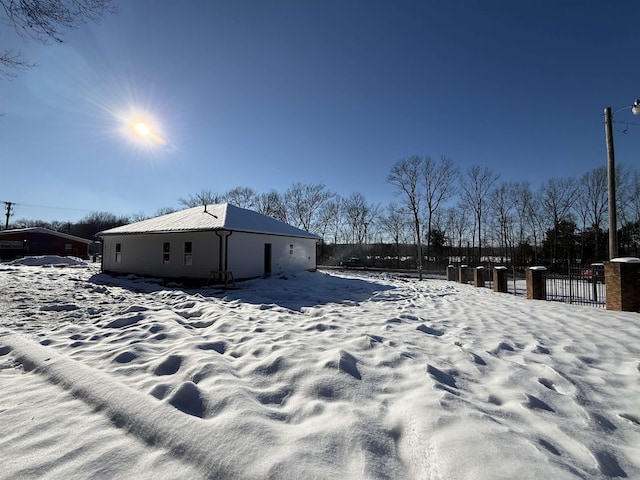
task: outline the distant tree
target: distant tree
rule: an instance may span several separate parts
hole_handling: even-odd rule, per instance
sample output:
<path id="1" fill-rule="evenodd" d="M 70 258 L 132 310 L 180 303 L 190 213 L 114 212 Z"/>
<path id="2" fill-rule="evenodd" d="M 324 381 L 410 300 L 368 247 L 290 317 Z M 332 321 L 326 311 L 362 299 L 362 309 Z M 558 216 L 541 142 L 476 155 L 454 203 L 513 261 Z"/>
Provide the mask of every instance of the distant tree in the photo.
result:
<path id="1" fill-rule="evenodd" d="M 540 190 L 539 195 L 541 206 L 545 212 L 546 216 L 552 220 L 551 228 L 547 233 L 552 235 L 551 241 L 552 249 L 552 258 L 559 258 L 560 252 L 557 251 L 561 239 L 557 237 L 562 231 L 559 223 L 573 221 L 571 213 L 577 199 L 578 185 L 574 177 L 566 178 L 552 178 L 543 183 Z"/>
<path id="2" fill-rule="evenodd" d="M 13 229 L 17 229 L 37 227 L 51 229 L 51 223 L 46 221 L 40 220 L 34 220 L 22 218 L 11 223 L 10 228 Z"/>
<path id="3" fill-rule="evenodd" d="M 444 250 L 446 243 L 446 236 L 444 231 L 436 227 L 431 229 L 430 235 L 428 238 L 429 243 L 432 247 L 432 253 L 435 257 L 439 258 L 443 256 Z"/>
<path id="4" fill-rule="evenodd" d="M 161 207 L 156 211 L 154 216 L 160 216 L 164 215 L 178 211 L 176 208 L 172 207 Z"/>
<path id="5" fill-rule="evenodd" d="M 583 232 L 586 234 L 590 232 L 594 247 L 593 260 L 601 258 L 601 228 L 607 213 L 608 203 L 608 191 L 607 168 L 603 166 L 594 169 L 588 172 L 583 175 L 580 182 L 576 187 L 576 194 L 575 210 L 582 221 Z"/>
<path id="6" fill-rule="evenodd" d="M 477 165 L 473 165 L 467 170 L 466 175 L 462 180 L 461 185 L 463 196 L 463 200 L 473 211 L 475 215 L 475 222 L 477 230 L 478 248 L 478 261 L 482 261 L 482 221 L 485 211 L 485 207 L 488 202 L 488 195 L 499 176 L 487 167 L 481 167 Z"/>
<path id="7" fill-rule="evenodd" d="M 513 212 L 513 208 L 517 205 L 516 192 L 517 185 L 513 182 L 502 182 L 490 192 L 489 199 L 490 205 L 496 221 L 498 243 L 500 247 L 501 253 L 503 258 L 514 257 L 513 250 L 515 239 Z"/>
<path id="8" fill-rule="evenodd" d="M 458 255 L 462 257 L 463 246 L 463 242 L 469 238 L 471 222 L 467 213 L 468 210 L 463 205 L 459 205 L 456 207 L 448 208 L 445 212 L 444 218 L 445 218 L 446 231 L 452 232 L 451 241 L 452 246 L 457 247 Z"/>
<path id="9" fill-rule="evenodd" d="M 26 40 L 33 40 L 40 43 L 62 42 L 62 31 L 75 28 L 80 24 L 89 21 L 97 21 L 106 14 L 115 12 L 114 0 L 0 0 L 0 22 L 14 29 L 19 36 Z M 19 51 L 5 49 L 0 51 L 0 77 L 10 77 L 15 76 L 14 71 L 34 66 L 23 58 Z"/>
<path id="10" fill-rule="evenodd" d="M 143 212 L 144 211 L 140 211 L 134 214 L 133 214 L 128 217 L 129 222 L 133 223 L 145 220 L 149 218 L 150 217 Z"/>
<path id="11" fill-rule="evenodd" d="M 369 204 L 361 193 L 354 193 L 342 201 L 342 206 L 347 226 L 352 243 L 359 245 L 360 247 L 368 242 L 367 238 L 370 226 L 372 228 L 378 214 L 379 208 L 377 205 Z"/>
<path id="12" fill-rule="evenodd" d="M 283 197 L 280 193 L 275 190 L 271 190 L 270 192 L 258 195 L 256 209 L 257 212 L 271 217 L 286 223 L 287 221 L 287 212 Z"/>
<path id="13" fill-rule="evenodd" d="M 344 220 L 343 215 L 343 200 L 336 194 L 332 199 L 328 201 L 318 217 L 319 231 L 320 236 L 325 239 L 330 236 L 333 244 L 337 244 L 338 240 L 341 235 Z"/>
<path id="14" fill-rule="evenodd" d="M 517 242 L 520 256 L 520 263 L 525 262 L 525 257 L 530 258 L 530 250 L 524 251 L 525 247 L 530 248 L 530 237 L 533 237 L 534 243 L 538 236 L 537 228 L 532 227 L 531 217 L 534 206 L 534 197 L 529 182 L 516 182 L 512 184 L 513 192 L 513 213 L 515 218 Z M 517 262 L 516 257 L 512 261 Z"/>
<path id="15" fill-rule="evenodd" d="M 442 156 L 440 162 L 436 162 L 427 156 L 423 161 L 422 173 L 423 177 L 425 202 L 427 217 L 427 250 L 426 254 L 429 259 L 430 251 L 432 227 L 434 217 L 444 202 L 453 196 L 456 192 L 455 181 L 458 177 L 458 171 L 451 160 Z"/>
<path id="16" fill-rule="evenodd" d="M 227 202 L 239 207 L 249 209 L 254 209 L 258 206 L 259 200 L 259 196 L 254 190 L 249 187 L 244 187 L 238 186 L 228 191 L 224 196 Z"/>
<path id="17" fill-rule="evenodd" d="M 335 195 L 328 190 L 324 184 L 304 184 L 297 182 L 288 189 L 284 196 L 288 219 L 294 225 L 306 231 L 314 233 L 317 226 L 318 216 L 329 200 Z"/>
<path id="18" fill-rule="evenodd" d="M 207 204 L 214 204 L 221 203 L 225 200 L 223 196 L 212 192 L 208 190 L 203 190 L 193 195 L 191 194 L 185 198 L 179 198 L 178 203 L 188 208 L 190 208 Z"/>
<path id="19" fill-rule="evenodd" d="M 381 216 L 379 222 L 383 232 L 388 235 L 395 245 L 396 251 L 397 267 L 400 267 L 400 243 L 407 243 L 407 230 L 410 226 L 406 213 L 401 210 L 403 209 L 396 204 L 392 203 L 387 206 L 386 215 Z"/>
<path id="20" fill-rule="evenodd" d="M 564 268 L 565 260 L 572 260 L 576 258 L 576 250 L 579 240 L 576 234 L 577 227 L 574 221 L 562 219 L 551 230 L 547 231 L 542 247 L 545 258 L 552 261 L 553 269 Z"/>
<path id="21" fill-rule="evenodd" d="M 417 248 L 417 267 L 420 281 L 423 277 L 422 268 L 422 259 L 423 255 L 422 250 L 421 225 L 420 218 L 422 197 L 421 184 L 423 165 L 421 157 L 417 156 L 413 156 L 408 158 L 398 160 L 392 167 L 387 179 L 388 182 L 396 187 L 398 193 L 402 195 L 404 204 L 413 218 L 413 224 Z"/>
<path id="22" fill-rule="evenodd" d="M 112 228 L 130 223 L 130 219 L 125 216 L 118 216 L 109 212 L 93 212 L 71 226 L 71 232 L 66 232 L 87 239 L 93 239 L 98 232 Z"/>
<path id="23" fill-rule="evenodd" d="M 616 167 L 616 192 L 618 215 L 620 222 L 623 226 L 628 223 L 634 223 L 640 220 L 640 173 L 637 171 L 633 171 L 627 166 L 623 164 Z"/>

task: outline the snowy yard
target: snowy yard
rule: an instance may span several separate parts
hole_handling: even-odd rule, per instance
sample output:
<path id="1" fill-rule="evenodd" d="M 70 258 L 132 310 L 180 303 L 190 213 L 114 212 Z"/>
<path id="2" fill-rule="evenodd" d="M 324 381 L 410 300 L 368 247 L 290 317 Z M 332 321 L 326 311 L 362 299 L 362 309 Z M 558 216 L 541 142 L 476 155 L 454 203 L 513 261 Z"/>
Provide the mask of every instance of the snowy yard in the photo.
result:
<path id="1" fill-rule="evenodd" d="M 164 478 L 499 479 L 640 478 L 640 315 L 521 298 L 442 280 L 419 281 L 380 274 L 310 272 L 239 283 L 235 290 L 207 288 L 188 290 L 131 277 L 114 278 L 98 273 L 96 265 L 43 266 L 58 258 L 32 265 L 0 264 L 0 478 Z"/>

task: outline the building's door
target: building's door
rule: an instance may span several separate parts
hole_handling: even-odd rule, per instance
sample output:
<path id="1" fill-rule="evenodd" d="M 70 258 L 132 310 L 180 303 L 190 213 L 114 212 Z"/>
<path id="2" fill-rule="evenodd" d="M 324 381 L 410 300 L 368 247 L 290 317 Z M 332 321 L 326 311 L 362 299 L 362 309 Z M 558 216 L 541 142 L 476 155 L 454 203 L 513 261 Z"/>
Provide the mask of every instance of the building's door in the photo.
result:
<path id="1" fill-rule="evenodd" d="M 265 244 L 264 245 L 264 275 L 265 277 L 270 275 L 271 274 L 272 266 L 272 244 L 268 243 L 267 243 Z"/>

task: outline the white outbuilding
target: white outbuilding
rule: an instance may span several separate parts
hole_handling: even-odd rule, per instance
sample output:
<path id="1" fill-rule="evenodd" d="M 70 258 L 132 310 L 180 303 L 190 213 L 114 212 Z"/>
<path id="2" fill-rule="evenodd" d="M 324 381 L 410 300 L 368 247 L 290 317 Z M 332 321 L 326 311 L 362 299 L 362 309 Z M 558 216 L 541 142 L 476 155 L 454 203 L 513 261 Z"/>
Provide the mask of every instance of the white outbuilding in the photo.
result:
<path id="1" fill-rule="evenodd" d="M 319 237 L 265 215 L 229 204 L 215 204 L 191 208 L 103 231 L 97 234 L 103 242 L 102 271 L 172 278 L 213 279 L 223 281 L 252 278 L 287 272 L 316 269 L 316 245 Z"/>

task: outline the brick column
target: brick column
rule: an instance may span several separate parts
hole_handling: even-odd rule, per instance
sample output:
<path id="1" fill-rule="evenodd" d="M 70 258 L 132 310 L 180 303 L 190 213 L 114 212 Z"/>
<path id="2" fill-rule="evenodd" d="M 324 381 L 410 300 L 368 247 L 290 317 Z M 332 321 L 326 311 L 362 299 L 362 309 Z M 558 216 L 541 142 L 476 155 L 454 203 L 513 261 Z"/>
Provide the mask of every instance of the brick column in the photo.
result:
<path id="1" fill-rule="evenodd" d="M 474 269 L 474 286 L 477 287 L 483 287 L 485 286 L 484 273 L 484 268 L 483 266 L 479 266 Z"/>
<path id="2" fill-rule="evenodd" d="M 636 258 L 617 258 L 605 263 L 606 305 L 607 310 L 622 311 L 640 311 L 640 259 Z"/>
<path id="3" fill-rule="evenodd" d="M 495 266 L 493 272 L 493 292 L 508 293 L 507 282 L 507 267 L 503 266 Z"/>
<path id="4" fill-rule="evenodd" d="M 546 267 L 535 266 L 533 267 L 529 267 L 526 271 L 526 299 L 546 300 Z"/>
<path id="5" fill-rule="evenodd" d="M 459 265 L 458 272 L 459 270 L 458 278 L 459 282 L 465 284 L 469 282 L 470 280 L 468 273 L 468 265 Z"/>
<path id="6" fill-rule="evenodd" d="M 458 280 L 457 275 L 457 270 L 455 266 L 453 265 L 448 265 L 446 271 L 446 280 L 449 281 L 456 281 Z"/>

